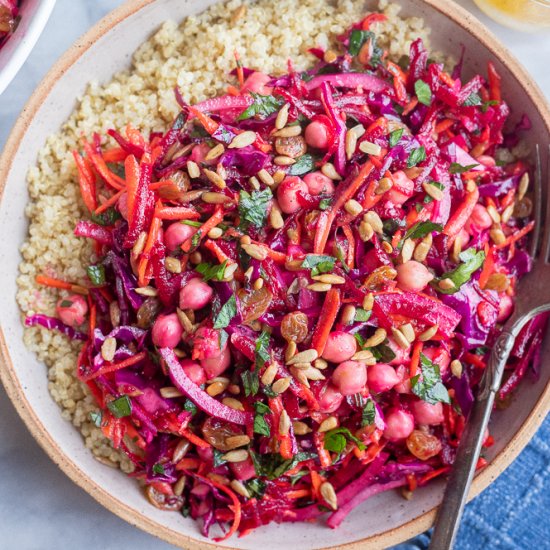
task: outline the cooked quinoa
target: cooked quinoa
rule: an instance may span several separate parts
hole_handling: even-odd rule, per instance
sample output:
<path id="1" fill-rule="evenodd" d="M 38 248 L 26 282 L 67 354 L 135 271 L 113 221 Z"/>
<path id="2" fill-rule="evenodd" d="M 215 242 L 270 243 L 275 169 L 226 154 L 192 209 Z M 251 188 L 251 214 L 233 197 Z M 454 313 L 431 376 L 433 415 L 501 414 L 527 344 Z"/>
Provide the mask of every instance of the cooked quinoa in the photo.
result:
<path id="1" fill-rule="evenodd" d="M 108 83 L 91 82 L 72 115 L 58 133 L 49 137 L 28 174 L 29 203 L 26 210 L 29 221 L 29 235 L 21 249 L 22 254 L 17 299 L 24 316 L 38 312 L 54 315 L 60 291 L 37 285 L 35 278 L 39 273 L 77 283 L 86 283 L 86 267 L 94 261 L 90 241 L 73 236 L 74 224 L 85 215 L 78 184 L 77 173 L 71 151 L 78 148 L 80 135 L 105 134 L 109 128 L 123 128 L 129 123 L 146 133 L 150 131 L 165 131 L 179 110 L 174 97 L 174 88 L 178 86 L 184 98 L 192 104 L 219 94 L 228 85 L 228 74 L 234 67 L 234 52 L 238 51 L 244 65 L 272 74 L 283 72 L 290 57 L 298 70 L 306 69 L 315 59 L 307 52 L 308 48 L 338 49 L 337 36 L 366 13 L 365 1 L 361 0 L 285 0 L 244 3 L 239 0 L 214 5 L 198 16 L 188 17 L 179 25 L 172 21 L 165 22 L 152 38 L 138 49 L 128 70 L 119 73 Z M 87 387 L 76 378 L 76 360 L 80 345 L 57 332 L 38 327 L 25 328 L 24 342 L 48 368 L 49 391 L 62 410 L 62 415 L 81 431 L 87 446 L 99 460 L 131 472 L 132 464 L 126 456 L 112 449 L 110 443 L 90 420 L 90 413 L 98 409 Z M 420 36 L 429 48 L 428 33 L 421 19 L 414 17 L 405 19 L 398 16 L 400 7 L 381 0 L 379 7 L 389 18 L 375 27 L 381 44 L 395 60 L 407 54 L 411 42 Z"/>

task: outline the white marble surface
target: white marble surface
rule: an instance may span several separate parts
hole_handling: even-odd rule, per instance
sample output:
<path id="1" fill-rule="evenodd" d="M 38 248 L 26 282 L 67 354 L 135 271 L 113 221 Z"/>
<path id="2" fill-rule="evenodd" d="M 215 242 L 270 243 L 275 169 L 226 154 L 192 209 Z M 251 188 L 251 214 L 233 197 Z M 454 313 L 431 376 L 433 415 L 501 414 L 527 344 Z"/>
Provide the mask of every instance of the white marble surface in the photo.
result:
<path id="1" fill-rule="evenodd" d="M 88 495 L 73 484 L 48 458 L 31 437 L 16 413 L 3 390 L 0 386 L 0 550 L 43 550 L 73 548 L 85 550 L 118 550 L 122 548 L 137 550 L 160 550 L 174 548 L 125 523 L 101 507 Z M 59 0 L 43 35 L 20 73 L 0 98 L 0 147 L 2 147 L 19 112 L 37 84 L 54 62 L 75 40 L 108 11 L 120 5 L 122 0 Z M 476 8 L 471 0 L 458 1 L 481 18 L 511 50 L 537 81 L 550 99 L 550 72 L 546 66 L 550 57 L 550 32 L 528 35 L 506 29 L 490 21 Z"/>

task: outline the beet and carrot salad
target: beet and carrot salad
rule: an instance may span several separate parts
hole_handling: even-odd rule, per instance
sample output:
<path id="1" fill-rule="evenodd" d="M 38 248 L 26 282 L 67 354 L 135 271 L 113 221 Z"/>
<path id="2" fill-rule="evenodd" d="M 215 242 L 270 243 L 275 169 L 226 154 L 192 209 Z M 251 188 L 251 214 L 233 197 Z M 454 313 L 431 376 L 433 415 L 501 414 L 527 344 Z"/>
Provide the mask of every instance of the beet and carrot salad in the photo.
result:
<path id="1" fill-rule="evenodd" d="M 341 37 L 343 54 L 315 49 L 318 63 L 310 70 L 274 76 L 246 68 L 237 57 L 234 82 L 225 95 L 191 106 L 175 91 L 182 110 L 166 133 L 139 131 L 131 126 L 86 139 L 74 154 L 82 197 L 90 216 L 76 224 L 75 234 L 94 241 L 86 286 L 39 275 L 37 282 L 61 289 L 56 318 L 38 314 L 27 318 L 27 324 L 47 326 L 83 342 L 76 369 L 98 403 L 93 419 L 114 446 L 128 455 L 152 505 L 200 519 L 204 535 L 217 523 L 224 532 L 218 541 L 271 522 L 311 521 L 322 517 L 335 529 L 352 509 L 375 494 L 399 487 L 408 498 L 416 488 L 449 471 L 490 347 L 513 308 L 517 280 L 531 268 L 525 247 L 530 229 L 529 166 L 520 160 L 500 161 L 499 151 L 514 145 L 527 120 L 505 134 L 508 111 L 495 67 L 463 83 L 460 62 L 451 73 L 430 59 L 420 39 L 412 44 L 409 58 L 394 64 L 368 27 L 384 16 L 372 13 Z M 539 350 L 545 319 L 533 320 L 518 337 L 499 398 L 504 403 L 526 375 L 537 375 Z"/>

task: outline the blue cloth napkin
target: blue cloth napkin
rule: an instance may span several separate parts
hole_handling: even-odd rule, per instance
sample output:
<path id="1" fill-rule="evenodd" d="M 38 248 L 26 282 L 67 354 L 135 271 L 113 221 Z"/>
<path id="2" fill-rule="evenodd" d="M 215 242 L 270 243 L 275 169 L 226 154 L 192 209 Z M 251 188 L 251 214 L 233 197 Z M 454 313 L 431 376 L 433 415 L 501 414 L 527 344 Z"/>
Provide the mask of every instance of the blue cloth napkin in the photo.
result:
<path id="1" fill-rule="evenodd" d="M 489 488 L 476 498 L 467 506 L 454 550 L 516 550 L 545 549 L 550 548 L 550 443 L 550 417 L 548 417 L 530 443 L 512 464 Z M 427 550 L 430 539 L 430 531 L 395 547 L 391 550 Z"/>

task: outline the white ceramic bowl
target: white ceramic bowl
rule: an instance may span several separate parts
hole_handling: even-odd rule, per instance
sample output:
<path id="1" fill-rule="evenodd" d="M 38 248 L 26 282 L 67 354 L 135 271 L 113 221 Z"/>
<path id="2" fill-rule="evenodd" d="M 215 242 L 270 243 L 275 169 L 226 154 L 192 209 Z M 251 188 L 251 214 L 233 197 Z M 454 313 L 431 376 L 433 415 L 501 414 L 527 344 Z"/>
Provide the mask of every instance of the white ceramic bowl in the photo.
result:
<path id="1" fill-rule="evenodd" d="M 56 0 L 24 0 L 20 9 L 20 21 L 14 32 L 0 50 L 0 94 L 6 89 L 26 60 L 41 34 L 49 18 L 55 4 Z"/>
<path id="2" fill-rule="evenodd" d="M 76 430 L 62 418 L 58 407 L 49 396 L 45 369 L 22 343 L 21 316 L 15 301 L 17 268 L 20 258 L 18 250 L 28 230 L 24 210 L 27 199 L 24 184 L 26 171 L 36 160 L 37 153 L 48 135 L 58 130 L 71 111 L 90 78 L 105 82 L 118 70 L 128 65 L 132 53 L 165 19 L 179 19 L 203 9 L 216 0 L 132 0 L 105 18 L 63 56 L 36 91 L 15 126 L 0 161 L 0 183 L 3 199 L 0 205 L 0 310 L 2 327 L 0 346 L 3 362 L 0 374 L 10 396 L 27 426 L 52 459 L 78 484 L 109 509 L 131 523 L 187 550 L 219 547 L 201 536 L 194 522 L 177 514 L 158 511 L 148 503 L 134 481 L 94 460 Z M 315 524 L 269 525 L 246 537 L 228 541 L 226 546 L 245 549 L 308 548 L 382 548 L 399 542 L 428 528 L 433 520 L 435 507 L 441 499 L 443 484 L 441 480 L 417 491 L 412 501 L 406 501 L 394 492 L 382 494 L 366 502 L 352 513 L 337 531 Z M 432 28 L 432 43 L 435 48 L 457 54 L 462 44 L 466 45 L 465 76 L 469 77 L 475 72 L 485 73 L 487 61 L 493 59 L 502 77 L 504 94 L 517 117 L 525 112 L 534 124 L 529 138 L 545 145 L 550 142 L 550 113 L 542 95 L 524 71 L 491 33 L 469 14 L 449 0 L 397 0 L 403 5 L 405 14 L 423 16 Z M 503 471 L 532 437 L 547 411 L 550 401 L 550 365 L 548 360 L 537 383 L 524 382 L 518 397 L 507 409 L 495 415 L 492 428 L 496 443 L 487 453 L 489 464 L 474 480 L 472 496 L 480 492 Z M 547 340 L 542 358 L 549 357 Z"/>

